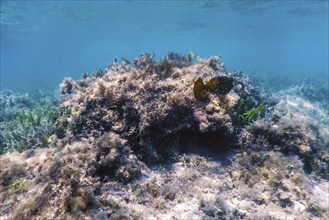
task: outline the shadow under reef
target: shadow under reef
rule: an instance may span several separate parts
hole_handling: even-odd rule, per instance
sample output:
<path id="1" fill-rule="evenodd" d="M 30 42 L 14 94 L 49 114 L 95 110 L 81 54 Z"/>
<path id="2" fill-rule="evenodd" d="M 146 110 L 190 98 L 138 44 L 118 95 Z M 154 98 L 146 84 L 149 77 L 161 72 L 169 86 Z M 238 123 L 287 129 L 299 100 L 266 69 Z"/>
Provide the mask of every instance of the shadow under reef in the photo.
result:
<path id="1" fill-rule="evenodd" d="M 164 159 L 160 161 L 151 163 L 145 162 L 147 167 L 153 170 L 158 170 L 159 167 L 164 168 L 167 172 L 171 172 L 175 169 L 177 162 L 187 162 L 184 160 L 190 160 L 187 158 L 196 158 L 194 157 L 202 158 L 210 162 L 218 163 L 218 168 L 226 168 L 230 166 L 235 155 L 241 151 L 233 146 L 233 141 L 226 135 L 219 132 L 209 132 L 201 133 L 197 131 L 190 129 L 186 129 L 168 137 L 167 139 L 173 140 L 178 139 L 178 144 L 176 143 L 175 147 L 168 147 L 165 149 L 171 149 L 171 155 L 167 151 L 164 155 Z M 170 146 L 170 141 L 164 141 Z"/>

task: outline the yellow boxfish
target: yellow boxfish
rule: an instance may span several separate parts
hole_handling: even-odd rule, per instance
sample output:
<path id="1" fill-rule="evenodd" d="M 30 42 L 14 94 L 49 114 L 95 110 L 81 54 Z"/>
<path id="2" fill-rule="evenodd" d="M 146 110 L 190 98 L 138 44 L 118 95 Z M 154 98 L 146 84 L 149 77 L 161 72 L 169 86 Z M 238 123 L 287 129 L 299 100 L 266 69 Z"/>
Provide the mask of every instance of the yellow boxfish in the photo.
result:
<path id="1" fill-rule="evenodd" d="M 194 89 L 193 89 L 195 97 L 198 101 L 206 97 L 206 95 L 208 92 L 219 95 L 225 95 L 230 92 L 230 91 L 233 87 L 233 79 L 225 76 L 221 76 L 210 79 L 205 85 L 200 77 L 194 84 Z"/>

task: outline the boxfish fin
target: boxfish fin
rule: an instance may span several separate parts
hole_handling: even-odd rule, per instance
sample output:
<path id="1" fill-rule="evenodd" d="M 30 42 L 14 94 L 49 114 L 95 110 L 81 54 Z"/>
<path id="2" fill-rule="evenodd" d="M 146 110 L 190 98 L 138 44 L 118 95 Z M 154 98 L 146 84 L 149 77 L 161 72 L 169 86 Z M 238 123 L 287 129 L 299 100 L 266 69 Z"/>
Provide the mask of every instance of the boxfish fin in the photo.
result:
<path id="1" fill-rule="evenodd" d="M 196 82 L 194 84 L 194 89 L 193 87 L 194 94 L 196 99 L 199 100 L 203 98 L 204 90 L 206 89 L 202 79 L 200 78 L 198 78 Z"/>
<path id="2" fill-rule="evenodd" d="M 205 88 L 212 89 L 216 89 L 219 85 L 220 87 L 219 82 L 219 80 L 217 78 L 213 78 L 209 80 L 205 86 L 207 87 Z"/>

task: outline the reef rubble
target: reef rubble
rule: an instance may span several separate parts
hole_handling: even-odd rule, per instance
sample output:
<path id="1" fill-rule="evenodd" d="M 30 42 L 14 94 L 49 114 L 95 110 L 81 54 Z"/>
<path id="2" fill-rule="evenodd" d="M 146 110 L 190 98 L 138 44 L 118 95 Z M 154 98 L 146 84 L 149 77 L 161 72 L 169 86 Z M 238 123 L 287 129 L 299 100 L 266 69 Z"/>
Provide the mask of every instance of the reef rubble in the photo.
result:
<path id="1" fill-rule="evenodd" d="M 160 60 L 154 60 L 154 54 L 145 53 L 131 62 L 124 58 L 120 64 L 117 60 L 104 70 L 98 70 L 91 76 L 85 75 L 79 80 L 67 78 L 61 83 L 59 108 L 43 148 L 32 147 L 20 153 L 12 150 L 0 156 L 0 219 L 212 219 L 301 219 L 329 219 L 329 112 L 321 104 L 313 102 L 291 90 L 285 93 L 268 93 L 253 85 L 245 73 L 227 71 L 221 59 L 215 56 L 208 59 L 196 58 L 193 53 L 183 56 L 172 52 Z M 215 77 L 224 77 L 232 80 L 233 88 L 226 94 L 207 93 L 201 101 L 194 98 L 193 85 L 200 77 L 207 82 Z M 307 86 L 303 85 L 300 90 L 310 99 Z M 2 137 L 2 145 L 7 146 L 6 137 Z M 7 131 L 5 126 L 2 120 L 0 124 L 2 130 Z M 16 116 L 11 114 L 11 120 Z"/>

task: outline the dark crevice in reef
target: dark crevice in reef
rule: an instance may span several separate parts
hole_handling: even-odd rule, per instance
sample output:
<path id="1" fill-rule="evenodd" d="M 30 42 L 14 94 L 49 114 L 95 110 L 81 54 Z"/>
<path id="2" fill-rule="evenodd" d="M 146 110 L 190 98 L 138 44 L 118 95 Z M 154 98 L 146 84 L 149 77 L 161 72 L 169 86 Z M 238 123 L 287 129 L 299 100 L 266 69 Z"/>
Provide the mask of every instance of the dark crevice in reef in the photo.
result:
<path id="1" fill-rule="evenodd" d="M 104 164 L 99 164 L 95 166 L 95 170 L 93 171 L 94 176 L 96 176 L 100 177 L 100 180 L 103 181 L 109 180 L 112 179 L 110 178 L 115 179 L 115 175 L 114 177 L 115 172 L 119 167 L 119 166 Z"/>
<path id="2" fill-rule="evenodd" d="M 153 127 L 155 128 L 150 128 L 149 137 L 154 137 L 146 144 L 144 141 L 144 147 L 139 146 L 135 149 L 136 153 L 145 156 L 141 158 L 141 159 L 150 164 L 159 163 L 166 163 L 175 161 L 177 155 L 192 153 L 203 155 L 210 154 L 216 157 L 220 157 L 220 155 L 227 153 L 231 148 L 233 144 L 233 140 L 225 134 L 219 131 L 213 132 L 208 132 L 202 133 L 195 129 L 188 129 L 184 128 L 174 133 L 165 135 L 160 127 Z M 149 149 L 145 152 L 146 146 L 157 146 L 153 150 Z M 150 160 L 151 155 L 149 155 L 149 152 L 153 152 L 157 156 Z"/>
<path id="3" fill-rule="evenodd" d="M 194 134 L 192 132 L 194 129 L 197 134 L 198 125 L 193 118 L 193 111 L 190 109 L 182 107 L 178 107 L 169 111 L 164 119 L 158 121 L 154 121 L 149 127 L 145 128 L 136 136 L 132 135 L 132 136 L 127 137 L 132 147 L 132 149 L 139 158 L 145 162 L 149 164 L 160 163 L 171 161 L 181 152 L 183 152 L 188 139 L 192 139 Z"/>
<path id="4" fill-rule="evenodd" d="M 224 134 L 222 134 L 219 132 L 209 132 L 203 133 L 197 132 L 194 130 L 183 130 L 179 135 L 181 138 L 182 153 L 195 152 L 199 152 L 197 151 L 201 148 L 210 152 L 215 153 L 223 153 L 229 149 L 232 145 L 232 140 Z"/>

